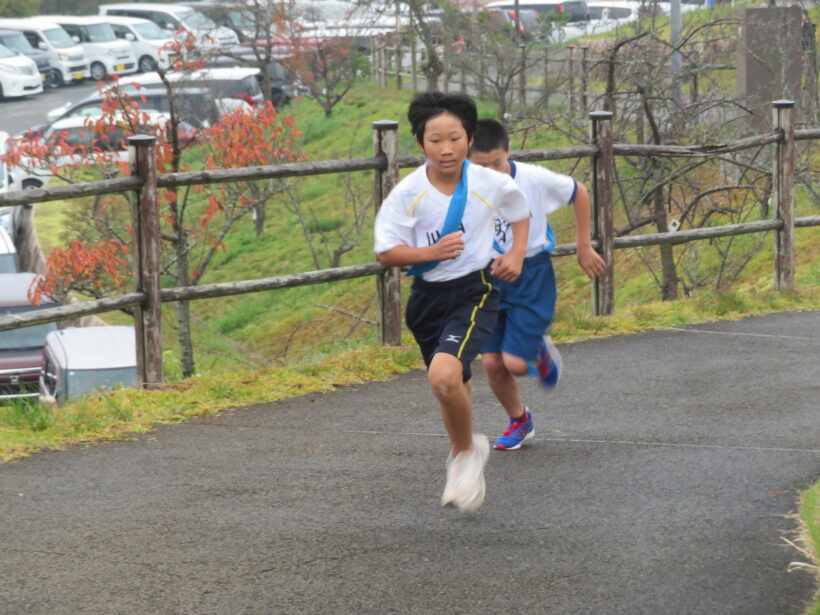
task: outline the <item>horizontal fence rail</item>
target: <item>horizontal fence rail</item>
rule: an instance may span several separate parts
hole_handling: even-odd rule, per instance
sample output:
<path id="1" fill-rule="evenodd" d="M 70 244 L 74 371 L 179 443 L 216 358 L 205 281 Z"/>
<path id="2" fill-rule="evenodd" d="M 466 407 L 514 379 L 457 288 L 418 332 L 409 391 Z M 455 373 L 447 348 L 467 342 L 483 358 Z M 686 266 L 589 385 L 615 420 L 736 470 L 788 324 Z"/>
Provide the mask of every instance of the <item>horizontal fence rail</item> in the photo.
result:
<path id="1" fill-rule="evenodd" d="M 788 100 L 773 103 L 775 128 L 770 132 L 720 144 L 690 145 L 644 145 L 612 142 L 611 112 L 590 112 L 590 144 L 512 152 L 513 159 L 528 162 L 586 158 L 591 159 L 592 246 L 604 255 L 608 271 L 593 283 L 593 305 L 596 314 L 612 313 L 614 303 L 613 250 L 648 246 L 675 245 L 693 241 L 753 233 L 775 232 L 775 289 L 790 290 L 794 283 L 793 229 L 820 225 L 820 216 L 793 217 L 795 141 L 820 139 L 820 129 L 794 130 L 794 104 Z M 397 122 L 383 121 L 373 123 L 374 157 L 163 174 L 154 172 L 153 138 L 138 136 L 130 138 L 132 176 L 0 195 L 0 206 L 12 206 L 106 194 L 137 192 L 134 243 L 136 292 L 87 302 L 44 308 L 30 312 L 0 317 L 0 331 L 118 310 L 133 311 L 137 333 L 139 382 L 144 386 L 163 380 L 159 308 L 161 303 L 222 297 L 372 276 L 376 277 L 381 343 L 395 346 L 401 342 L 401 269 L 372 262 L 357 265 L 257 279 L 160 289 L 158 284 L 159 238 L 156 189 L 208 184 L 365 171 L 374 171 L 374 198 L 377 208 L 399 180 L 399 169 L 419 166 L 426 159 L 422 156 L 398 156 Z M 776 218 L 753 222 L 642 235 L 617 236 L 613 224 L 613 179 L 614 156 L 673 157 L 689 158 L 714 156 L 768 145 L 775 146 L 772 199 Z M 576 244 L 561 244 L 551 253 L 558 258 L 576 253 Z"/>

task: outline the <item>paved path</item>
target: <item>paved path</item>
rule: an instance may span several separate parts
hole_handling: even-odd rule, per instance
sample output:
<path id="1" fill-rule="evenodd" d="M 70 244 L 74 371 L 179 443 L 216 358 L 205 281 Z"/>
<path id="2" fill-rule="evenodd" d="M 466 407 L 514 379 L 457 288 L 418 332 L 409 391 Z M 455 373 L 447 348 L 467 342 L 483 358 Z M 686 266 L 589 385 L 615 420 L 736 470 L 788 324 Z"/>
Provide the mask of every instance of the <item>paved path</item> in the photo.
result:
<path id="1" fill-rule="evenodd" d="M 447 442 L 421 372 L 319 395 L 241 409 L 184 424 L 165 426 L 134 441 L 71 447 L 0 466 L 0 611 L 1 615 L 404 613 L 692 614 L 797 615 L 813 590 L 809 575 L 785 570 L 797 556 L 780 539 L 792 528 L 797 490 L 820 477 L 820 312 L 787 314 L 563 345 L 568 370 L 557 392 L 547 395 L 528 383 L 524 392 L 535 410 L 538 439 L 518 453 L 493 453 L 487 470 L 488 494 L 485 506 L 473 516 L 438 507 Z M 503 421 L 482 378 L 476 380 L 476 426 L 493 436 Z"/>

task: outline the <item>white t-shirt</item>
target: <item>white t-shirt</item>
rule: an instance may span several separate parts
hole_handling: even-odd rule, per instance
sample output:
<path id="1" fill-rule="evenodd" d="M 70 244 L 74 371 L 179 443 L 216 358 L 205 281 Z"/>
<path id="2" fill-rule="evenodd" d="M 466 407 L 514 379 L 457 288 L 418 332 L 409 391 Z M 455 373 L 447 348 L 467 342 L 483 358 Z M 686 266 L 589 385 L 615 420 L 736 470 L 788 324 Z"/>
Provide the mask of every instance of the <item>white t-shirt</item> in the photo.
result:
<path id="1" fill-rule="evenodd" d="M 532 164 L 510 161 L 515 170 L 514 180 L 525 194 L 531 209 L 531 215 L 527 249 L 527 256 L 531 256 L 546 249 L 550 250 L 554 248 L 554 237 L 548 223 L 547 216 L 564 205 L 574 200 L 577 184 L 572 177 L 554 172 L 542 166 Z M 505 253 L 512 246 L 512 234 L 509 228 L 509 222 L 502 216 L 497 216 L 495 223 L 495 240 Z"/>
<path id="2" fill-rule="evenodd" d="M 423 274 L 425 281 L 443 281 L 458 278 L 486 267 L 495 255 L 492 246 L 495 216 L 513 222 L 526 218 L 530 211 L 525 195 L 510 176 L 471 163 L 468 169 L 468 196 L 462 220 L 462 229 L 465 248 L 457 258 L 439 262 L 437 266 Z M 440 192 L 428 180 L 425 164 L 403 179 L 390 193 L 383 203 L 376 217 L 374 239 L 376 253 L 381 253 L 400 245 L 419 247 L 431 245 L 438 239 L 448 210 L 451 197 Z"/>

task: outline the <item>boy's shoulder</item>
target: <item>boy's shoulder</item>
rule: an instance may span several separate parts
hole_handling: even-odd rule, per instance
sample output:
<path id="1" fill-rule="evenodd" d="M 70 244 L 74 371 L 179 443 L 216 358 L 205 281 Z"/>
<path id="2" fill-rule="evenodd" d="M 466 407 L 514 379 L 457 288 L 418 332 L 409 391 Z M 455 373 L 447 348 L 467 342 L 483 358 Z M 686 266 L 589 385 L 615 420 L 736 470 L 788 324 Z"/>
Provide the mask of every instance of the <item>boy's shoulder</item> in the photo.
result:
<path id="1" fill-rule="evenodd" d="M 543 166 L 531 163 L 521 162 L 516 162 L 516 179 L 523 179 L 533 181 L 540 181 L 544 182 L 553 181 L 565 181 L 572 178 L 567 175 L 553 171 Z"/>
<path id="2" fill-rule="evenodd" d="M 472 163 L 469 168 L 469 178 L 471 182 L 470 188 L 489 187 L 503 185 L 514 180 L 509 175 L 481 165 Z"/>

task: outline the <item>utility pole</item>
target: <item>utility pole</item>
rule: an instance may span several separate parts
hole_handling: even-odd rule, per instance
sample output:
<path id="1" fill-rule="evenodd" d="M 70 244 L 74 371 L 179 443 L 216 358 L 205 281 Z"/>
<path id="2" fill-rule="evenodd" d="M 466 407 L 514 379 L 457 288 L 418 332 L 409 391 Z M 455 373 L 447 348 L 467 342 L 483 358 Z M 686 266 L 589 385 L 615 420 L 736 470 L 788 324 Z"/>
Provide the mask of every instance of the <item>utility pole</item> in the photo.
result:
<path id="1" fill-rule="evenodd" d="M 682 64 L 680 51 L 682 27 L 681 10 L 681 0 L 671 0 L 670 21 L 670 41 L 673 49 L 670 61 L 670 66 L 672 74 L 672 83 L 673 89 L 672 93 L 673 99 L 679 108 L 681 104 L 682 95 L 680 81 L 681 64 Z"/>

